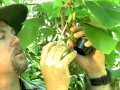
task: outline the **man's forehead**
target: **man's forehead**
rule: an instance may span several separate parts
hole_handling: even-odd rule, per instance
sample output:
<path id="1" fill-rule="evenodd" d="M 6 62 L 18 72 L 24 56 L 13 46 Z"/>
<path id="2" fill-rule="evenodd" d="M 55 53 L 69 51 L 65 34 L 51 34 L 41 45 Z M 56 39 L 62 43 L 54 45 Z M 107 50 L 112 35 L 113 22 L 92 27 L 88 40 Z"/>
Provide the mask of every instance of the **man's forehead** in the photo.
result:
<path id="1" fill-rule="evenodd" d="M 9 30 L 11 30 L 13 33 L 14 29 L 13 28 L 3 21 L 0 21 L 0 29 Z"/>
<path id="2" fill-rule="evenodd" d="M 8 24 L 3 21 L 0 20 L 0 26 L 10 26 Z"/>

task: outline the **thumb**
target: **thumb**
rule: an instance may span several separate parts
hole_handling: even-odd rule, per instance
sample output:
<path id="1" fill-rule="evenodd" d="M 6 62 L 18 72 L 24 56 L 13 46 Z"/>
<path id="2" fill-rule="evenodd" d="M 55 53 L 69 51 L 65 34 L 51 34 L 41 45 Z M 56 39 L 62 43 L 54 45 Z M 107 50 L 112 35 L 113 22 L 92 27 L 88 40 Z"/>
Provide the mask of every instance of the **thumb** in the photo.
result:
<path id="1" fill-rule="evenodd" d="M 83 56 L 78 54 L 75 59 L 75 61 L 78 65 L 80 68 L 84 68 L 87 62 L 88 62 L 87 57 Z"/>

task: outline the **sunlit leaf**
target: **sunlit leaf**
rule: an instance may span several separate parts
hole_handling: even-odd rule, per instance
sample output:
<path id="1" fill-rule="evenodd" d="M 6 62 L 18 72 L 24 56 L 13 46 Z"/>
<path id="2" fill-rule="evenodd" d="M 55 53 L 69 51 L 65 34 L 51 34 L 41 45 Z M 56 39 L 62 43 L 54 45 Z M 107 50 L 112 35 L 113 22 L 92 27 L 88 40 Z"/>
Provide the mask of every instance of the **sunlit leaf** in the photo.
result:
<path id="1" fill-rule="evenodd" d="M 38 32 L 40 26 L 44 25 L 44 21 L 42 17 L 41 19 L 39 18 L 31 18 L 33 19 L 26 20 L 24 23 L 24 25 L 21 31 L 18 33 L 18 37 L 20 38 L 22 47 L 25 49 L 26 47 L 36 39 Z"/>
<path id="2" fill-rule="evenodd" d="M 90 25 L 87 24 L 83 27 L 85 27 L 85 33 L 88 38 L 93 44 L 94 48 L 95 47 L 106 54 L 110 54 L 114 49 L 117 43 L 118 42 L 114 40 L 109 34 L 109 33 L 104 30 Z"/>
<path id="3" fill-rule="evenodd" d="M 120 39 L 120 26 L 118 26 L 111 29 L 111 31 L 115 33 L 115 35 L 119 41 Z"/>
<path id="4" fill-rule="evenodd" d="M 120 69 L 116 70 L 112 70 L 112 72 L 111 70 L 113 78 L 117 78 L 116 79 L 120 78 Z"/>
<path id="5" fill-rule="evenodd" d="M 53 7 L 53 2 L 45 2 L 47 3 L 43 3 L 36 6 L 34 10 L 39 11 L 41 13 L 47 14 L 48 17 L 52 17 Z"/>
<path id="6" fill-rule="evenodd" d="M 51 35 L 55 35 L 56 34 L 56 30 L 49 28 L 41 28 L 40 31 L 43 35 L 45 37 L 47 37 Z"/>
<path id="7" fill-rule="evenodd" d="M 111 54 L 105 55 L 105 61 L 107 65 L 110 65 L 108 66 L 112 68 L 115 61 L 115 52 L 113 51 L 114 52 L 109 53 Z"/>
<path id="8" fill-rule="evenodd" d="M 53 2 L 47 2 L 42 4 L 42 8 L 44 9 L 48 16 L 51 16 L 52 14 L 53 6 Z"/>
<path id="9" fill-rule="evenodd" d="M 115 6 L 111 5 L 112 4 L 108 2 L 108 5 L 106 1 L 105 2 L 103 1 L 102 3 L 102 0 L 99 4 L 99 2 L 96 3 L 92 1 L 86 1 L 86 5 L 87 5 L 91 12 L 101 23 L 105 28 L 111 28 L 118 24 L 120 24 L 120 17 L 119 19 L 120 13 L 120 7 L 119 6 Z"/>
<path id="10" fill-rule="evenodd" d="M 56 8 L 58 8 L 62 6 L 62 2 L 66 2 L 68 0 L 55 0 L 54 3 L 53 7 Z"/>
<path id="11" fill-rule="evenodd" d="M 115 49 L 119 51 L 120 53 L 120 40 L 117 44 Z"/>

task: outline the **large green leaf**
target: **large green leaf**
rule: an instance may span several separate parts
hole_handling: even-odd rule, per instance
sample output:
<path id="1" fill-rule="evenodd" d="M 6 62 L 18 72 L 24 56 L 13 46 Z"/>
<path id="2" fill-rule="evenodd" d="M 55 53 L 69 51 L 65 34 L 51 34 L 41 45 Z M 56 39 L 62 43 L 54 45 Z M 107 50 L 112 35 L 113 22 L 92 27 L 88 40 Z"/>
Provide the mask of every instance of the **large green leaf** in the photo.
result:
<path id="1" fill-rule="evenodd" d="M 111 31 L 115 33 L 115 35 L 119 41 L 120 39 L 120 26 L 118 26 L 111 29 Z"/>
<path id="2" fill-rule="evenodd" d="M 21 31 L 18 33 L 18 37 L 20 38 L 22 47 L 25 49 L 26 47 L 36 39 L 38 32 L 40 26 L 44 25 L 44 21 L 42 17 L 41 19 L 39 18 L 31 18 L 33 19 L 26 20 L 24 23 L 24 25 Z"/>
<path id="3" fill-rule="evenodd" d="M 76 17 L 80 19 L 85 17 L 88 16 L 89 16 L 89 15 L 88 11 L 84 9 L 85 8 L 78 6 L 80 7 L 76 7 Z"/>
<path id="4" fill-rule="evenodd" d="M 114 18 L 112 19 L 114 20 L 118 23 L 119 23 L 120 17 L 120 6 L 117 5 L 113 3 L 107 2 L 103 1 L 105 2 L 98 1 L 100 2 L 98 2 L 101 7 L 103 7 L 106 12 L 110 17 L 110 18 Z"/>
<path id="5" fill-rule="evenodd" d="M 116 46 L 116 50 L 120 52 L 120 41 L 119 41 Z"/>
<path id="6" fill-rule="evenodd" d="M 104 28 L 104 27 L 101 23 L 94 15 L 90 15 L 89 18 L 89 22 L 88 23 L 92 25 L 97 27 L 105 29 Z"/>
<path id="7" fill-rule="evenodd" d="M 108 55 L 105 55 L 105 61 L 107 65 L 110 65 L 108 66 L 112 68 L 115 61 L 115 52 L 114 51 Z"/>
<path id="8" fill-rule="evenodd" d="M 93 44 L 94 48 L 95 47 L 106 54 L 109 54 L 114 50 L 117 43 L 117 41 L 116 41 L 110 36 L 108 32 L 104 30 L 90 25 L 86 24 L 85 26 L 84 24 L 85 29 L 85 33 L 88 38 Z"/>
<path id="9" fill-rule="evenodd" d="M 86 1 L 86 4 L 92 13 L 101 23 L 105 28 L 111 28 L 118 24 L 120 24 L 120 20 L 119 15 L 120 17 L 120 7 L 119 6 L 111 5 L 111 3 L 104 1 L 99 2 L 101 3 L 97 2 L 98 3 L 91 1 Z M 108 4 L 103 4 L 106 3 Z"/>

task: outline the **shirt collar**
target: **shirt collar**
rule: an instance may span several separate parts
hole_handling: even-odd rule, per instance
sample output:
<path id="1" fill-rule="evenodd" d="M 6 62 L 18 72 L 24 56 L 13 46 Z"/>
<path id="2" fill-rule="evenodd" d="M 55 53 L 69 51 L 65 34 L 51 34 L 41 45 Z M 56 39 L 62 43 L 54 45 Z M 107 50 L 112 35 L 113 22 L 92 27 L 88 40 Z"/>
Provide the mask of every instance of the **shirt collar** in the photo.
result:
<path id="1" fill-rule="evenodd" d="M 37 90 L 37 87 L 32 83 L 28 82 L 21 78 L 20 79 L 21 84 L 24 84 L 20 86 L 22 87 L 20 88 L 25 88 L 25 90 Z"/>

